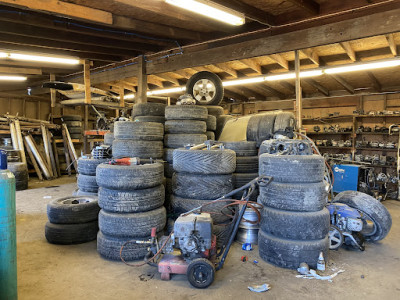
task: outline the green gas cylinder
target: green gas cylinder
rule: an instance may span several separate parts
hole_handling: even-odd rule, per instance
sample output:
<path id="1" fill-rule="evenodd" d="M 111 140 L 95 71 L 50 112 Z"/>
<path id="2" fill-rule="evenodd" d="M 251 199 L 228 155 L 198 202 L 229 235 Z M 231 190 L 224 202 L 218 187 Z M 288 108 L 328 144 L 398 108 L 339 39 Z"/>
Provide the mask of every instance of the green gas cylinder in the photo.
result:
<path id="1" fill-rule="evenodd" d="M 5 151 L 0 150 L 0 300 L 12 300 L 17 299 L 17 268 L 16 245 L 16 220 L 15 191 L 15 179 L 14 174 L 7 170 L 7 156 Z"/>

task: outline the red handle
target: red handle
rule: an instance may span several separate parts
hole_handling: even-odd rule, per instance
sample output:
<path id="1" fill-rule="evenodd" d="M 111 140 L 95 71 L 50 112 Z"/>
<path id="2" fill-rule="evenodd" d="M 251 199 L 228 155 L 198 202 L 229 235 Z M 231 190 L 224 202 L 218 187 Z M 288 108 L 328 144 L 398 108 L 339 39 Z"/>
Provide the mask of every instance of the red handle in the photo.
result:
<path id="1" fill-rule="evenodd" d="M 151 237 L 154 237 L 152 238 L 156 237 L 156 232 L 157 228 L 155 227 L 153 227 L 151 231 Z"/>

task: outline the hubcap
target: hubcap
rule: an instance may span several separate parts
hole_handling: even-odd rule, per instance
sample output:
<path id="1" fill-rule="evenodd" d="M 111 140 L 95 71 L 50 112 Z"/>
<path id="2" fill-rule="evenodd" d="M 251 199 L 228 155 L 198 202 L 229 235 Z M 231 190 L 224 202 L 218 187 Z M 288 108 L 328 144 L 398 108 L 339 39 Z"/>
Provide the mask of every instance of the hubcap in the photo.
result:
<path id="1" fill-rule="evenodd" d="M 339 248 L 343 243 L 343 236 L 339 230 L 336 227 L 332 226 L 330 228 L 329 235 L 329 239 L 330 245 L 329 249 L 331 249 L 331 250 Z"/>
<path id="2" fill-rule="evenodd" d="M 207 79 L 201 79 L 194 84 L 193 89 L 193 95 L 195 99 L 199 102 L 206 103 L 210 102 L 214 97 L 216 93 L 216 89 L 215 84 L 211 81 Z"/>

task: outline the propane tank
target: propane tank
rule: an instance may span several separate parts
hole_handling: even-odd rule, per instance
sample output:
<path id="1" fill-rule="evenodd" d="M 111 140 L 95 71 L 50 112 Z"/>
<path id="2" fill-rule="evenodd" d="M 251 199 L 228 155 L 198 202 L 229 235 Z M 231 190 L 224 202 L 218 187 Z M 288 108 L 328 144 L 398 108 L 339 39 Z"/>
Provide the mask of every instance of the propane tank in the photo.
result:
<path id="1" fill-rule="evenodd" d="M 0 299 L 14 300 L 17 299 L 17 268 L 16 245 L 16 217 L 15 194 L 15 179 L 14 174 L 7 170 L 7 155 L 5 151 L 0 150 Z"/>

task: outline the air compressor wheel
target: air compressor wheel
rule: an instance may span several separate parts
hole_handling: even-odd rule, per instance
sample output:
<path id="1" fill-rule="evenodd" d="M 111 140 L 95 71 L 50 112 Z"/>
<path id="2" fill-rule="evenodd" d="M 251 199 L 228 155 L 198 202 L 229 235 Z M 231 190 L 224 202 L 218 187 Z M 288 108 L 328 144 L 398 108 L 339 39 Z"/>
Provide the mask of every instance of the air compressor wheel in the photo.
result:
<path id="1" fill-rule="evenodd" d="M 340 230 L 336 226 L 332 225 L 330 226 L 329 235 L 329 249 L 332 250 L 336 250 L 342 245 L 344 241 L 344 237 Z"/>
<path id="2" fill-rule="evenodd" d="M 214 280 L 215 272 L 215 268 L 213 264 L 208 260 L 203 258 L 199 258 L 192 261 L 189 265 L 187 271 L 187 277 L 189 282 L 193 287 L 202 289 L 207 287 L 211 285 Z"/>

